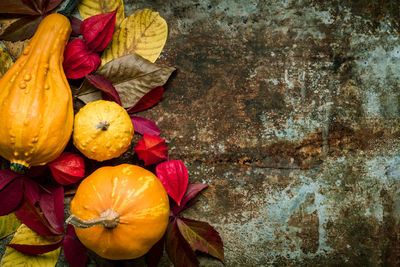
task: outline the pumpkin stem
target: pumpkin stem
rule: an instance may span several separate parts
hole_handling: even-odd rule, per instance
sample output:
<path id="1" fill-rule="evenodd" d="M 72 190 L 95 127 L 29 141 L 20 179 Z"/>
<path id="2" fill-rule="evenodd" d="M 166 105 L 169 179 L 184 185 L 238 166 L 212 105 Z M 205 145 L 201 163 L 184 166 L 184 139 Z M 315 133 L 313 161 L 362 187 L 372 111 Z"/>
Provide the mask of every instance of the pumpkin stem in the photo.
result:
<path id="1" fill-rule="evenodd" d="M 10 168 L 11 170 L 20 174 L 26 174 L 28 172 L 29 168 L 29 166 L 28 166 L 22 162 L 11 162 L 10 164 Z"/>
<path id="2" fill-rule="evenodd" d="M 102 122 L 98 122 L 100 123 L 94 127 L 97 129 L 101 129 L 102 131 L 106 131 L 110 125 L 110 123 L 106 121 L 100 121 Z"/>
<path id="3" fill-rule="evenodd" d="M 107 209 L 101 213 L 100 217 L 87 220 L 82 220 L 76 216 L 75 215 L 71 215 L 66 221 L 66 223 L 73 225 L 74 227 L 83 228 L 87 228 L 98 225 L 101 225 L 109 229 L 115 228 L 118 224 L 120 215 L 115 211 L 110 209 Z"/>

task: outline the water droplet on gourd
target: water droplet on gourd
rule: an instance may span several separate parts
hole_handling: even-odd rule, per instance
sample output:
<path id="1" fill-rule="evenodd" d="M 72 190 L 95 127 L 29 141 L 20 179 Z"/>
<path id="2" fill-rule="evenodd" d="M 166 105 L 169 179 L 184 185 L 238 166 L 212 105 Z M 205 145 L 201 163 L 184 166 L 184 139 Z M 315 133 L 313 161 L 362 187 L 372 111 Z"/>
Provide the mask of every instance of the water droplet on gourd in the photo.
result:
<path id="1" fill-rule="evenodd" d="M 30 45 L 27 45 L 23 51 L 23 54 L 26 55 L 30 52 Z"/>

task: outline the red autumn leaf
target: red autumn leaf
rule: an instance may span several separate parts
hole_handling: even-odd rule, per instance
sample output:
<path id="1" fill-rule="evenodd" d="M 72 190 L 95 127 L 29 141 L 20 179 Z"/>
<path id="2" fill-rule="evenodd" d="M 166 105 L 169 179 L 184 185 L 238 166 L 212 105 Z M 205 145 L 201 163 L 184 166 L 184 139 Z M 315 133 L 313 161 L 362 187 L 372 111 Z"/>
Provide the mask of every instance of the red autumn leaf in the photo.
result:
<path id="1" fill-rule="evenodd" d="M 194 204 L 196 202 L 187 203 L 191 200 L 201 191 L 207 187 L 208 187 L 208 184 L 188 184 L 188 186 L 184 195 L 181 201 L 181 205 L 179 206 L 175 203 L 174 202 L 170 203 L 171 210 L 171 214 L 172 216 L 176 216 L 181 212 L 191 206 L 190 204 Z"/>
<path id="2" fill-rule="evenodd" d="M 146 253 L 145 258 L 145 260 L 148 267 L 157 267 L 157 266 L 163 255 L 165 239 L 165 235 Z"/>
<path id="3" fill-rule="evenodd" d="M 14 179 L 14 180 L 6 185 L 0 192 L 0 216 L 2 216 L 8 214 L 13 211 L 19 206 L 22 201 L 23 197 L 23 180 L 21 179 Z"/>
<path id="4" fill-rule="evenodd" d="M 33 166 L 29 168 L 27 175 L 29 177 L 37 177 L 41 175 L 46 171 L 47 167 L 46 165 L 41 165 L 43 166 Z"/>
<path id="5" fill-rule="evenodd" d="M 64 237 L 63 244 L 64 255 L 66 259 L 70 266 L 79 267 L 85 267 L 88 260 L 88 257 L 86 249 L 78 239 L 77 239 L 74 228 L 72 225 L 67 225 L 67 227 L 66 236 Z"/>
<path id="6" fill-rule="evenodd" d="M 98 54 L 90 52 L 89 51 L 84 41 L 84 40 L 77 38 L 67 44 L 64 54 L 64 60 L 63 65 L 65 74 L 67 78 L 72 79 L 77 79 L 81 78 L 97 69 L 101 62 L 101 60 Z"/>
<path id="7" fill-rule="evenodd" d="M 36 204 L 39 199 L 39 184 L 34 181 L 28 177 L 23 177 L 24 185 L 24 191 L 26 196 L 30 201 L 31 203 Z"/>
<path id="8" fill-rule="evenodd" d="M 175 267 L 194 267 L 199 266 L 199 262 L 196 257 L 196 255 L 191 248 L 188 242 L 184 238 L 180 232 L 178 228 L 176 218 L 171 224 L 167 232 L 166 239 L 166 250 L 168 254 L 170 260 L 171 260 Z"/>
<path id="9" fill-rule="evenodd" d="M 156 135 L 150 135 L 144 134 L 143 139 L 139 140 L 134 150 L 138 155 L 139 159 L 143 160 L 146 165 L 150 165 L 155 164 L 167 158 L 167 151 L 168 151 L 166 146 L 165 139 L 162 139 Z"/>
<path id="10" fill-rule="evenodd" d="M 143 135 L 143 134 L 152 135 L 158 135 L 160 134 L 160 130 L 157 126 L 155 122 L 152 121 L 142 117 L 135 116 L 131 116 L 131 120 L 133 124 L 134 130 L 136 132 Z"/>
<path id="11" fill-rule="evenodd" d="M 66 185 L 80 181 L 85 175 L 85 170 L 84 159 L 80 155 L 67 152 L 63 152 L 57 159 L 50 163 L 48 165 L 52 173 L 55 180 L 62 185 Z"/>
<path id="12" fill-rule="evenodd" d="M 72 34 L 72 36 L 76 36 L 80 35 L 80 28 L 82 21 L 79 19 L 73 16 L 71 16 L 70 19 L 72 30 L 71 36 Z"/>
<path id="13" fill-rule="evenodd" d="M 115 11 L 98 15 L 92 16 L 88 18 L 83 21 L 80 27 L 80 31 L 88 46 L 90 51 L 94 51 L 98 52 L 103 51 L 111 39 L 113 34 L 115 25 L 116 17 L 116 9 Z"/>
<path id="14" fill-rule="evenodd" d="M 60 238 L 60 240 L 48 244 L 42 245 L 36 245 L 16 244 L 8 244 L 8 246 L 16 250 L 25 254 L 32 255 L 37 255 L 46 253 L 54 250 L 58 248 L 62 245 L 64 239 Z"/>
<path id="15" fill-rule="evenodd" d="M 21 175 L 17 173 L 9 170 L 0 170 L 0 190 L 2 189 L 8 184 L 15 179 Z"/>
<path id="16" fill-rule="evenodd" d="M 42 191 L 40 192 L 39 205 L 45 217 L 52 227 L 56 230 L 61 234 L 64 232 L 63 217 L 64 219 L 64 191 L 62 186 L 47 188 L 52 194 Z"/>
<path id="17" fill-rule="evenodd" d="M 29 0 L 13 0 L 11 1 L 3 0 L 1 1 L 0 2 L 0 13 L 10 14 L 31 15 L 38 15 L 40 14 L 33 3 Z"/>
<path id="18" fill-rule="evenodd" d="M 176 221 L 181 234 L 184 238 L 190 245 L 193 250 L 197 250 L 208 254 L 217 258 L 225 264 L 223 245 L 223 243 L 219 234 L 212 226 L 205 222 L 197 221 L 184 218 L 177 218 Z"/>
<path id="19" fill-rule="evenodd" d="M 110 100 L 122 105 L 119 95 L 115 88 L 110 81 L 106 78 L 100 75 L 86 75 L 87 80 L 92 84 L 99 89 L 108 96 L 107 100 Z"/>
<path id="20" fill-rule="evenodd" d="M 51 227 L 49 224 L 37 210 L 36 208 L 25 195 L 22 205 L 15 211 L 15 215 L 17 216 L 20 221 L 39 234 L 47 236 L 51 236 L 60 235 L 60 233 Z"/>
<path id="21" fill-rule="evenodd" d="M 147 93 L 134 105 L 127 110 L 128 113 L 135 113 L 149 108 L 152 107 L 160 101 L 163 95 L 164 88 L 160 86 L 153 89 Z"/>
<path id="22" fill-rule="evenodd" d="M 156 173 L 159 180 L 160 180 L 169 196 L 179 205 L 180 205 L 182 198 L 186 191 L 188 184 L 188 172 L 186 167 L 182 161 L 178 160 L 171 160 L 173 161 L 168 161 L 161 163 L 156 166 Z"/>

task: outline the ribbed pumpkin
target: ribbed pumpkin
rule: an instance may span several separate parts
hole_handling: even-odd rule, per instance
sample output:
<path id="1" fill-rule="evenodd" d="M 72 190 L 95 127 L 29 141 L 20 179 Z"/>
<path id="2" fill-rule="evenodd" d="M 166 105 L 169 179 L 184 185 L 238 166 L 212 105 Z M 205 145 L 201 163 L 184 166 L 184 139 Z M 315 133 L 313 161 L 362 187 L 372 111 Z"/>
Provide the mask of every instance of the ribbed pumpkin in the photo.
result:
<path id="1" fill-rule="evenodd" d="M 74 198 L 71 202 L 71 217 L 67 219 L 67 223 L 74 225 L 76 233 L 79 239 L 85 246 L 104 258 L 115 260 L 138 258 L 146 253 L 163 235 L 168 225 L 169 211 L 169 202 L 167 194 L 161 183 L 155 175 L 149 171 L 138 166 L 127 164 L 123 164 L 113 167 L 102 167 L 83 180 L 79 186 Z"/>
<path id="2" fill-rule="evenodd" d="M 0 81 L 0 155 L 11 162 L 10 169 L 19 172 L 26 172 L 30 166 L 43 165 L 57 158 L 64 149 L 71 135 L 73 123 L 73 111 L 71 90 L 64 74 L 62 65 L 64 49 L 71 32 L 71 26 L 69 21 L 65 16 L 58 14 L 51 14 L 44 18 L 37 30 L 20 57 L 6 73 Z"/>
<path id="3" fill-rule="evenodd" d="M 73 135 L 73 144 L 87 157 L 98 161 L 102 161 L 118 157 L 126 151 L 129 147 L 133 137 L 134 131 L 131 119 L 126 110 L 115 102 L 102 100 L 96 100 L 98 101 L 91 102 L 82 107 L 75 116 Z"/>

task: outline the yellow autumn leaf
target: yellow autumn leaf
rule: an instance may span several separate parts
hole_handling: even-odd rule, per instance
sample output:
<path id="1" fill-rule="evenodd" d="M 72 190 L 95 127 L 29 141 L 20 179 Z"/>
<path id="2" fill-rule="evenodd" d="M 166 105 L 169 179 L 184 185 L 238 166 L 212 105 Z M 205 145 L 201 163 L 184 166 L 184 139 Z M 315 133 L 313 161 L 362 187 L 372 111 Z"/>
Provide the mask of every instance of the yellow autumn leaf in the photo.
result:
<path id="1" fill-rule="evenodd" d="M 154 12 L 148 8 L 131 15 L 123 20 L 118 29 L 114 32 L 112 40 L 105 50 L 102 56 L 102 66 L 113 59 L 130 54 L 137 54 L 154 63 L 159 56 L 166 42 L 168 33 L 168 27 L 166 21 L 160 16 L 158 12 Z"/>
<path id="2" fill-rule="evenodd" d="M 15 232 L 21 224 L 21 223 L 14 213 L 10 213 L 10 214 L 4 216 L 0 216 L 0 239 L 1 239 Z"/>
<path id="3" fill-rule="evenodd" d="M 29 255 L 21 253 L 11 247 L 7 247 L 4 254 L 0 264 L 3 267 L 30 266 L 52 267 L 56 265 L 60 252 L 60 248 L 50 252 L 38 255 Z M 40 235 L 29 228 L 25 225 L 21 224 L 10 243 L 20 244 L 35 245 L 42 245 L 51 243 L 55 241 L 61 237 L 47 237 Z"/>
<path id="4" fill-rule="evenodd" d="M 86 19 L 92 16 L 113 11 L 117 9 L 116 21 L 116 25 L 120 25 L 120 24 L 125 17 L 124 14 L 124 9 L 123 0 L 82 0 L 78 6 L 78 9 L 82 19 Z"/>
<path id="5" fill-rule="evenodd" d="M 8 52 L 3 49 L 4 48 L 0 46 L 0 78 L 2 77 L 11 66 L 13 63 L 13 61 L 11 57 L 8 53 Z"/>

